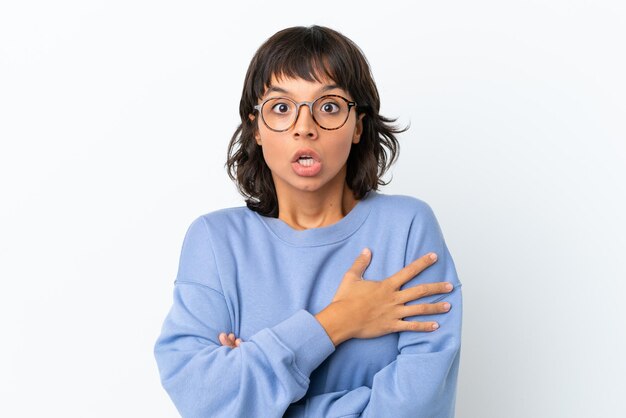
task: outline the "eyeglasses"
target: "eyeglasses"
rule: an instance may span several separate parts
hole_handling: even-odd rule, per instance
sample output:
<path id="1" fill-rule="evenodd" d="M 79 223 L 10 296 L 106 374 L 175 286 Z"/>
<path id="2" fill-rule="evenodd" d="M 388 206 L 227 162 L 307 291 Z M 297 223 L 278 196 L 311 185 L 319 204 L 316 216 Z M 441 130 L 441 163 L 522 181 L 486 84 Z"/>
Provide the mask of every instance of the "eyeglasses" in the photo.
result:
<path id="1" fill-rule="evenodd" d="M 283 132 L 289 130 L 295 123 L 298 117 L 301 106 L 306 105 L 311 112 L 312 118 L 317 125 L 323 129 L 328 130 L 335 130 L 340 128 L 346 123 L 351 108 L 358 105 L 356 103 L 338 95 L 326 95 L 318 98 L 313 101 L 306 101 L 298 103 L 291 99 L 285 97 L 269 98 L 258 104 L 253 108 L 259 112 L 264 123 L 269 129 L 278 132 Z"/>

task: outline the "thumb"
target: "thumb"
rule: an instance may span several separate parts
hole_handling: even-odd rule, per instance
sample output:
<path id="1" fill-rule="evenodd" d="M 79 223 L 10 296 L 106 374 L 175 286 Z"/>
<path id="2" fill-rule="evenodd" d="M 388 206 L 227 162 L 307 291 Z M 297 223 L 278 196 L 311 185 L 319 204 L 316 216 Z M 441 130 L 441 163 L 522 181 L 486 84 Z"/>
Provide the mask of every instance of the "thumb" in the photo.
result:
<path id="1" fill-rule="evenodd" d="M 369 264 L 371 260 L 371 251 L 366 247 L 359 255 L 349 270 L 354 274 L 348 276 L 355 280 L 361 280 L 363 275 Z"/>

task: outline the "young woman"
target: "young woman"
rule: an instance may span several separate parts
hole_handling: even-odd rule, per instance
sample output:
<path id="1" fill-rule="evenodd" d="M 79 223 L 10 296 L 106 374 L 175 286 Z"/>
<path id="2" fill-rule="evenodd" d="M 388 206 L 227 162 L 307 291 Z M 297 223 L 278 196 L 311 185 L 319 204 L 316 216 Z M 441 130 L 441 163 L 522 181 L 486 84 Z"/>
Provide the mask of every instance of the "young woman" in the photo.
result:
<path id="1" fill-rule="evenodd" d="M 195 218 L 184 238 L 174 292 L 174 301 L 155 346 L 155 354 L 164 387 L 183 417 L 366 417 L 453 417 L 461 338 L 461 284 L 433 211 L 424 201 L 407 196 L 378 193 L 381 177 L 398 156 L 397 130 L 379 112 L 379 96 L 364 55 L 352 41 L 332 29 L 314 26 L 289 28 L 276 33 L 259 48 L 248 69 L 240 104 L 241 123 L 229 145 L 228 169 L 246 200 L 246 207 L 227 208 Z"/>

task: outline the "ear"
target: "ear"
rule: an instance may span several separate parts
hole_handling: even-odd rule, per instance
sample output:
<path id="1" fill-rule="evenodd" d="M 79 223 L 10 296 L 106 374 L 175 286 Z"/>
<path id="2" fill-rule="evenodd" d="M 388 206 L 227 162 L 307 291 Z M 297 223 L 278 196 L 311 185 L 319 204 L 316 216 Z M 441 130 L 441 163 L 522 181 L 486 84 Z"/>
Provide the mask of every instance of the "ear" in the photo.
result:
<path id="1" fill-rule="evenodd" d="M 259 132 L 257 127 L 256 129 L 255 127 L 255 132 L 254 136 L 256 141 L 259 146 L 261 146 L 261 140 Z M 249 114 L 248 116 L 251 121 L 253 121 L 255 120 L 255 116 L 253 114 Z"/>
<path id="2" fill-rule="evenodd" d="M 355 127 L 352 143 L 355 144 L 360 142 L 360 138 L 363 130 L 363 122 L 362 120 L 365 115 L 365 113 L 361 113 L 358 117 Z"/>

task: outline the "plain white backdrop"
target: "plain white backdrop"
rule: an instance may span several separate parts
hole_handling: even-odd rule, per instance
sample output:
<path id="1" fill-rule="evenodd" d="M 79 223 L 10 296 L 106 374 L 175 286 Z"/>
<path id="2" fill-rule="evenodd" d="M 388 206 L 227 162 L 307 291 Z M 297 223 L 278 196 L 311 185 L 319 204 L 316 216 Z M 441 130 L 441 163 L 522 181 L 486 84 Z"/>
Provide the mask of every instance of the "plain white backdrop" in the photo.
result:
<path id="1" fill-rule="evenodd" d="M 429 203 L 437 215 L 464 286 L 464 330 L 456 416 L 466 418 L 539 417 L 626 417 L 625 265 L 626 235 L 626 57 L 626 5 L 620 1 L 583 1 L 293 2 L 226 2 L 104 1 L 4 1 L 0 6 L 0 271 L 3 286 L 0 295 L 0 417 L 177 417 L 176 410 L 161 386 L 152 349 L 169 306 L 183 236 L 191 221 L 200 214 L 244 203 L 225 172 L 226 146 L 238 122 L 238 106 L 244 75 L 254 51 L 273 33 L 288 26 L 319 24 L 338 29 L 357 43 L 368 58 L 382 98 L 382 113 L 412 127 L 400 136 L 401 152 L 390 183 L 381 192 L 413 195 Z"/>

